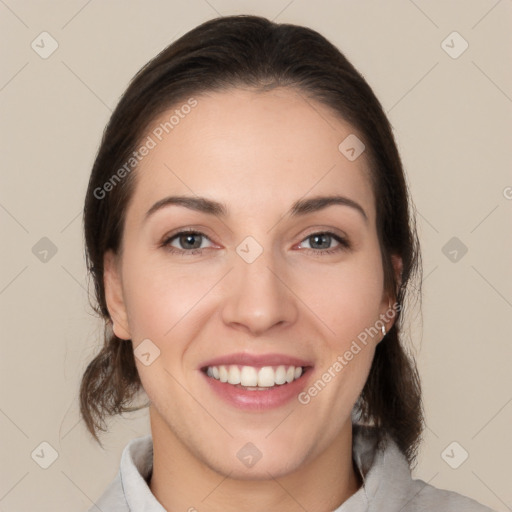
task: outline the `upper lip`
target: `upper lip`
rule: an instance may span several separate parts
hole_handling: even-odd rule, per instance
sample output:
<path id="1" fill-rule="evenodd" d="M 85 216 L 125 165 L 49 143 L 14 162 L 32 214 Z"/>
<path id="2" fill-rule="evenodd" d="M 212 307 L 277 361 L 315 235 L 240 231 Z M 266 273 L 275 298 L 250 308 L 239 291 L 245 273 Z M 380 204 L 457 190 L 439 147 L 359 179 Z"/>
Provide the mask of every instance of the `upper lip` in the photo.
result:
<path id="1" fill-rule="evenodd" d="M 230 365 L 235 365 L 259 367 L 270 366 L 278 366 L 282 365 L 286 366 L 305 367 L 312 366 L 311 362 L 297 357 L 288 355 L 275 353 L 261 354 L 237 353 L 233 353 L 211 359 L 201 364 L 199 369 L 203 369 L 211 366 Z"/>

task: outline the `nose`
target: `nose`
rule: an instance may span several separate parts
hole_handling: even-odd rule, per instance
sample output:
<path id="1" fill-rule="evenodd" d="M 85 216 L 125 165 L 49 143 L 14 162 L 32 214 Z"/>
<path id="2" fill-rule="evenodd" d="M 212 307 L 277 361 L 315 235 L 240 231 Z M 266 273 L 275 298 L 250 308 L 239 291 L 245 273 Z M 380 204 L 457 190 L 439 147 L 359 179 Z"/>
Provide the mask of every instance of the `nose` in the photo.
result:
<path id="1" fill-rule="evenodd" d="M 287 281 L 284 262 L 280 261 L 280 266 L 269 250 L 264 252 L 252 263 L 247 262 L 235 254 L 235 267 L 228 277 L 229 281 L 225 285 L 225 301 L 223 302 L 222 315 L 223 320 L 226 324 L 254 335 L 260 335 L 278 326 L 284 326 L 292 324 L 297 319 L 297 300 L 290 285 Z"/>

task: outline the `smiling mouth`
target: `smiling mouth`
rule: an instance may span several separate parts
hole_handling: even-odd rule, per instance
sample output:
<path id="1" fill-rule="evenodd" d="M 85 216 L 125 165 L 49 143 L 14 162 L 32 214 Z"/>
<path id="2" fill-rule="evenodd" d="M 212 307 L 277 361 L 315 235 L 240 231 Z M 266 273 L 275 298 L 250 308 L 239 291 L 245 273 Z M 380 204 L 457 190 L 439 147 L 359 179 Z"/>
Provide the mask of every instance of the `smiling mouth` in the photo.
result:
<path id="1" fill-rule="evenodd" d="M 207 376 L 220 382 L 230 384 L 235 387 L 251 391 L 263 391 L 285 386 L 301 378 L 307 371 L 309 367 L 296 366 L 290 365 L 266 366 L 260 367 L 236 365 L 220 365 L 216 366 L 209 366 L 202 369 Z"/>

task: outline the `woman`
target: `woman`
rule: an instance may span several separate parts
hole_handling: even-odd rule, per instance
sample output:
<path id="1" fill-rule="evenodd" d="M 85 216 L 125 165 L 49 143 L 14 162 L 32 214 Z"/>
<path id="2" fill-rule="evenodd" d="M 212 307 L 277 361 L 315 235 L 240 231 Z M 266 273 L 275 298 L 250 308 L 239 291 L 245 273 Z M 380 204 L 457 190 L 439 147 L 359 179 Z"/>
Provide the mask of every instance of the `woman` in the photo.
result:
<path id="1" fill-rule="evenodd" d="M 142 391 L 149 399 L 151 435 L 133 440 L 124 450 L 119 475 L 95 505 L 104 512 L 136 510 L 157 511 L 301 510 L 325 511 L 490 510 L 475 501 L 411 478 L 410 465 L 414 462 L 423 425 L 420 386 L 414 362 L 401 345 L 401 313 L 412 280 L 420 274 L 420 256 L 403 170 L 389 123 L 370 87 L 340 52 L 318 33 L 303 27 L 274 23 L 255 16 L 231 16 L 205 22 L 168 47 L 137 74 L 111 117 L 92 171 L 84 209 L 86 252 L 95 285 L 99 314 L 106 320 L 105 345 L 86 370 L 81 384 L 81 411 L 89 431 L 97 440 L 108 416 L 133 409 L 133 399 Z"/>

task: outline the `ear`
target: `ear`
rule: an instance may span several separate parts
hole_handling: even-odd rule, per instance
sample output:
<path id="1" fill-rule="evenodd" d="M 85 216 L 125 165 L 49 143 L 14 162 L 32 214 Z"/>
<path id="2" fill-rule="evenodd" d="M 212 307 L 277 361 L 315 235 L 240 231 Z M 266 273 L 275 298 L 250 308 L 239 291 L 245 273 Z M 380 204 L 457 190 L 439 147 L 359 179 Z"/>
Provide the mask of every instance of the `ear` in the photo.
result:
<path id="1" fill-rule="evenodd" d="M 120 339 L 129 340 L 131 339 L 127 317 L 121 277 L 119 267 L 119 262 L 116 254 L 115 255 L 111 249 L 104 254 L 104 281 L 105 295 L 107 306 L 113 325 L 114 334 Z"/>
<path id="2" fill-rule="evenodd" d="M 390 312 L 388 315 L 388 320 L 386 320 L 386 331 L 390 330 L 394 323 L 396 318 L 396 314 L 391 312 L 395 310 L 393 306 L 396 301 L 396 297 L 395 294 L 390 295 L 386 290 L 383 294 L 382 305 L 382 313 Z M 401 257 L 395 254 L 391 254 L 391 259 L 394 270 L 397 287 L 398 289 L 400 287 L 402 280 L 403 262 Z"/>
<path id="3" fill-rule="evenodd" d="M 395 274 L 396 281 L 399 289 L 402 282 L 403 262 L 402 258 L 396 254 L 392 254 L 391 257 L 392 262 Z M 394 299 L 396 300 L 396 296 Z"/>

